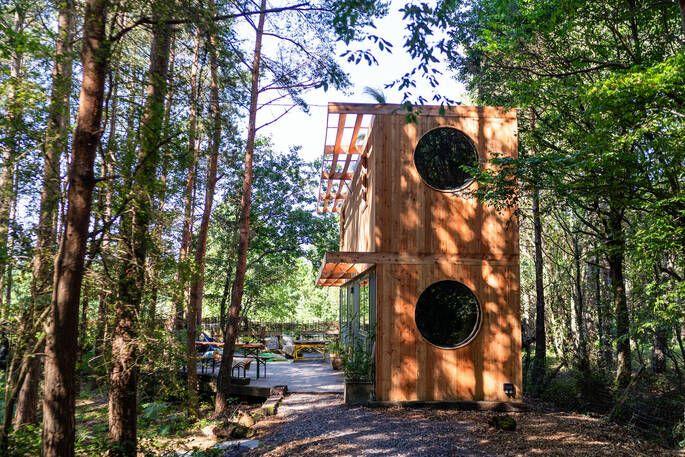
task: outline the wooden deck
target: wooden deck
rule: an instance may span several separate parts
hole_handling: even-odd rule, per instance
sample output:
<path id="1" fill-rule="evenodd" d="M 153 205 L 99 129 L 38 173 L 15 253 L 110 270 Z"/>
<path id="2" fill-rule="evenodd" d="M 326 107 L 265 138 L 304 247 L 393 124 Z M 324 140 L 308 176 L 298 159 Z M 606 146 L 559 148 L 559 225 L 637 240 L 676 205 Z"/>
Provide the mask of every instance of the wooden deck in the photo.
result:
<path id="1" fill-rule="evenodd" d="M 233 386 L 238 390 L 234 393 L 258 396 L 267 396 L 270 389 L 275 386 L 286 385 L 289 392 L 304 393 L 342 393 L 344 389 L 344 375 L 342 371 L 334 371 L 328 361 L 315 360 L 294 362 L 290 361 L 280 362 L 267 362 L 266 367 L 266 376 L 264 376 L 263 367 L 260 371 L 260 378 L 256 379 L 256 364 L 252 363 L 246 374 L 251 380 L 249 386 Z M 208 369 L 202 374 L 198 368 L 198 373 L 208 376 L 216 377 L 220 368 L 217 364 L 214 370 Z"/>

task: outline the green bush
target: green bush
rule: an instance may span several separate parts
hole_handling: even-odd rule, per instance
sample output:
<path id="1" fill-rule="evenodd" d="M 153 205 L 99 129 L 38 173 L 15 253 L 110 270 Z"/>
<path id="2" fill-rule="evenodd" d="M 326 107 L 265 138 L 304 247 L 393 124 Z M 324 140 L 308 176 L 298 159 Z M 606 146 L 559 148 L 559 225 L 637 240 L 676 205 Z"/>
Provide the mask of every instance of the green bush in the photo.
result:
<path id="1" fill-rule="evenodd" d="M 581 411 L 590 411 L 604 413 L 610 411 L 613 401 L 613 396 L 609 386 L 611 382 L 602 375 L 595 373 L 586 375 L 574 369 L 570 369 L 560 373 L 548 382 L 547 386 L 540 394 L 540 398 L 544 401 L 549 402 L 562 409 Z"/>
<path id="2" fill-rule="evenodd" d="M 41 427 L 38 425 L 25 425 L 13 431 L 9 437 L 9 456 L 14 457 L 27 457 L 40 455 L 41 449 Z"/>
<path id="3" fill-rule="evenodd" d="M 371 358 L 371 354 L 365 342 L 358 339 L 355 344 L 347 347 L 342 353 L 346 381 L 364 382 L 372 380 L 371 371 L 372 362 Z"/>

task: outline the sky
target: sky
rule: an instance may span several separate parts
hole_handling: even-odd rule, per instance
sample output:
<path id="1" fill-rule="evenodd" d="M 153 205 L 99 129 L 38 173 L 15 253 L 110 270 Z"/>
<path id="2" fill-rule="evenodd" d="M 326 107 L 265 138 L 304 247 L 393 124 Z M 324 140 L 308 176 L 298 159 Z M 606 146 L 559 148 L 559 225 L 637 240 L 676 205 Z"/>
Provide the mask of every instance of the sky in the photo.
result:
<path id="1" fill-rule="evenodd" d="M 385 89 L 384 86 L 414 67 L 411 60 L 402 47 L 405 33 L 403 21 L 399 8 L 406 2 L 393 0 L 388 15 L 376 23 L 377 29 L 376 33 L 382 36 L 393 44 L 393 54 L 373 52 L 380 65 L 369 66 L 365 64 L 354 65 L 346 62 L 344 58 L 337 58 L 342 67 L 350 76 L 351 86 L 347 94 L 333 89 L 326 92 L 320 89 L 307 92 L 303 98 L 310 104 L 310 114 L 305 113 L 300 110 L 293 110 L 277 122 L 261 130 L 260 134 L 270 136 L 277 151 L 287 151 L 291 146 L 302 145 L 300 155 L 309 162 L 321 157 L 324 147 L 326 123 L 326 106 L 328 102 L 354 102 L 375 103 L 373 99 L 363 93 L 365 87 L 370 87 L 384 91 L 388 103 L 398 103 L 402 101 L 401 93 L 394 89 Z M 447 68 L 437 66 L 444 73 L 439 79 L 438 92 L 451 99 L 468 103 L 468 98 L 463 85 L 458 83 Z M 435 91 L 426 81 L 419 80 L 414 91 L 415 97 L 420 95 L 430 100 Z M 276 107 L 268 113 L 265 109 L 257 123 L 263 123 L 279 114 L 286 107 Z M 346 49 L 341 45 L 340 54 Z"/>

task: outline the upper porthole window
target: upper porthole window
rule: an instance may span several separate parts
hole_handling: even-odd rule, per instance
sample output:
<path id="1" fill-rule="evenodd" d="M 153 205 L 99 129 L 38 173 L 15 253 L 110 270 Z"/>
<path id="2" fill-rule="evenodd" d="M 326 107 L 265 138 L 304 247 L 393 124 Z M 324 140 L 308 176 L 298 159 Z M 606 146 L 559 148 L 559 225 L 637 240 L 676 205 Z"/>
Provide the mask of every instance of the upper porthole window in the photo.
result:
<path id="1" fill-rule="evenodd" d="M 454 191 L 470 183 L 473 177 L 469 172 L 464 170 L 463 166 L 474 167 L 478 166 L 478 157 L 475 145 L 467 135 L 457 129 L 449 127 L 440 127 L 427 132 L 419 141 L 414 153 L 414 159 L 415 165 L 421 177 L 428 185 L 437 190 L 444 191 Z"/>

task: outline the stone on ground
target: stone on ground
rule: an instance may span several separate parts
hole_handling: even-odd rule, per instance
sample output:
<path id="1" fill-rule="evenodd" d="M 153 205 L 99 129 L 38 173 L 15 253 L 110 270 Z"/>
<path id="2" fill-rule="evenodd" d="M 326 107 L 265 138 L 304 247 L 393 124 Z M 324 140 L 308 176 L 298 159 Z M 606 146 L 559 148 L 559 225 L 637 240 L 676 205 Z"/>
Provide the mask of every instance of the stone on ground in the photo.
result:
<path id="1" fill-rule="evenodd" d="M 517 426 L 516 420 L 512 416 L 506 415 L 496 415 L 490 418 L 489 425 L 499 430 L 508 431 L 515 431 Z"/>

